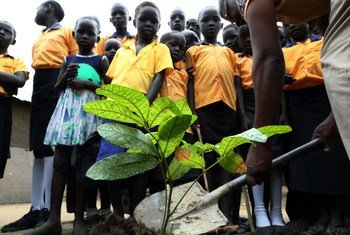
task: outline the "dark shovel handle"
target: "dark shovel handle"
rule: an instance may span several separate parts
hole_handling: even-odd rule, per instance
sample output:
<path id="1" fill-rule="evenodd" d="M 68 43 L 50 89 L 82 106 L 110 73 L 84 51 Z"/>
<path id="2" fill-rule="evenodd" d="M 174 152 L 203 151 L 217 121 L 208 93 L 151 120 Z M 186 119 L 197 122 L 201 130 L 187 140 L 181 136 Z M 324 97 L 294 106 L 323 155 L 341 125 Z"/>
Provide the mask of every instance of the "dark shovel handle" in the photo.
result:
<path id="1" fill-rule="evenodd" d="M 322 148 L 324 146 L 324 142 L 322 139 L 319 138 L 312 140 L 303 145 L 299 146 L 299 147 L 288 152 L 272 160 L 272 169 L 275 169 L 280 167 L 285 163 L 291 160 L 293 160 L 303 155 L 304 154 L 313 150 Z M 246 175 L 247 174 L 244 174 L 225 184 L 230 188 L 230 189 L 242 187 L 243 185 L 247 184 Z"/>

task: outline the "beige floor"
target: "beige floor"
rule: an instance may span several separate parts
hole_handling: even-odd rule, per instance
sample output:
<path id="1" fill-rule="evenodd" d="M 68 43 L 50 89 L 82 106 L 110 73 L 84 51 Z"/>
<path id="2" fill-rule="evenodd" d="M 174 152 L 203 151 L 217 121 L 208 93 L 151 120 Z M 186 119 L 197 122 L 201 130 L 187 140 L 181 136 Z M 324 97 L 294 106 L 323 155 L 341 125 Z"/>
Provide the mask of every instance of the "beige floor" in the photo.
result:
<path id="1" fill-rule="evenodd" d="M 30 203 L 21 203 L 19 204 L 0 204 L 0 228 L 9 223 L 14 221 L 18 219 L 30 209 Z M 71 234 L 72 229 L 73 225 L 72 223 L 74 216 L 73 214 L 68 214 L 66 211 L 66 207 L 65 202 L 63 202 L 62 209 L 62 222 L 63 230 L 62 234 Z M 242 196 L 242 200 L 240 213 L 242 217 L 247 217 L 246 205 Z M 8 233 L 0 233 L 0 234 L 19 235 L 31 230 L 24 230 L 16 232 Z M 283 193 L 282 208 L 285 208 L 285 196 L 287 191 L 285 187 L 283 187 Z M 288 222 L 289 220 L 284 210 L 283 215 L 285 222 Z"/>

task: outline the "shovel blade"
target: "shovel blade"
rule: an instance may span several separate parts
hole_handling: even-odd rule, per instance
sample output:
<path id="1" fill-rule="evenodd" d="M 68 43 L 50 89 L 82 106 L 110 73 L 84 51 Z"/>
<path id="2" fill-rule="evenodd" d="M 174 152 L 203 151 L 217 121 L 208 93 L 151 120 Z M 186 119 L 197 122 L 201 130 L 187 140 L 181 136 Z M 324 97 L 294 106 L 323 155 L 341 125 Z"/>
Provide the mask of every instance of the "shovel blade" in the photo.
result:
<path id="1" fill-rule="evenodd" d="M 217 203 L 214 203 L 207 206 L 199 211 L 191 213 L 188 215 L 169 222 L 167 228 L 167 233 L 172 234 L 203 234 L 221 226 L 225 225 L 229 222 L 219 209 Z M 165 206 L 165 190 L 151 195 L 143 200 L 136 208 L 134 212 L 134 216 L 139 223 L 143 223 L 147 227 L 158 232 L 161 228 Z M 196 182 L 186 195 L 171 218 L 175 217 L 200 201 L 208 193 Z M 171 207 L 173 209 L 182 196 L 188 189 L 192 183 L 192 182 L 173 187 Z"/>

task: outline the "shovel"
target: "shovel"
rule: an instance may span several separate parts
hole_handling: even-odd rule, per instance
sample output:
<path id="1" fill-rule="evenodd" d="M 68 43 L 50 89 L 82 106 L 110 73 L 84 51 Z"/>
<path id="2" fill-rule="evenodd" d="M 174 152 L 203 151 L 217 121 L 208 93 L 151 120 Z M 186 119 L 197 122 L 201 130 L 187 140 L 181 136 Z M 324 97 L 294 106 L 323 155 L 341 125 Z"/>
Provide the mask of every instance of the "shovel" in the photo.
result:
<path id="1" fill-rule="evenodd" d="M 178 207 L 176 211 L 171 217 L 167 229 L 167 233 L 176 234 L 202 234 L 211 231 L 216 228 L 226 225 L 229 222 L 218 208 L 218 200 L 231 190 L 241 187 L 247 183 L 245 173 L 235 179 L 221 186 L 215 190 L 209 193 L 207 192 L 196 182 L 186 195 Z M 143 223 L 147 227 L 156 231 L 160 230 L 163 217 L 165 197 L 165 190 L 151 195 L 143 200 L 136 208 L 134 212 L 134 216 L 139 223 Z M 272 168 L 279 168 L 282 164 L 294 159 L 308 152 L 322 147 L 324 144 L 323 140 L 319 139 L 315 139 L 293 150 L 274 159 L 272 163 Z M 191 182 L 173 188 L 172 205 L 172 210 L 177 203 L 193 183 Z"/>

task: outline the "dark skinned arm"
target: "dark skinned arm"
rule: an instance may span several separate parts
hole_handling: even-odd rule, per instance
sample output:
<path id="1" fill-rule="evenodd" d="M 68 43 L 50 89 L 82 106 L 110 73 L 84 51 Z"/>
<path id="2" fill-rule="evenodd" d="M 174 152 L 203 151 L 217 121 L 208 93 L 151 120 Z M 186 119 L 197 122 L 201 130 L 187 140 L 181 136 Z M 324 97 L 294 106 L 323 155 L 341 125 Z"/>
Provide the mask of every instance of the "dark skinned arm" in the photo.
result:
<path id="1" fill-rule="evenodd" d="M 102 60 L 102 73 L 104 76 L 103 75 L 103 80 L 104 84 L 110 84 L 112 80 L 111 78 L 105 75 L 106 74 L 109 67 L 109 62 L 107 58 L 107 57 L 104 56 Z"/>
<path id="2" fill-rule="evenodd" d="M 0 72 L 0 84 L 8 94 L 13 95 L 13 94 L 17 94 L 17 88 L 22 87 L 24 86 L 26 79 L 26 73 L 22 71 L 20 71 L 13 74 L 6 73 L 4 72 Z"/>
<path id="3" fill-rule="evenodd" d="M 249 26 L 253 53 L 253 77 L 256 107 L 255 112 L 255 119 L 253 125 L 256 128 L 268 125 L 275 124 L 281 98 L 284 72 L 284 61 L 277 32 L 276 18 L 274 0 L 261 0 L 257 1 L 251 1 L 247 10 L 247 22 Z M 246 163 L 247 167 L 247 180 L 250 185 L 260 184 L 263 180 L 267 178 L 271 169 L 272 155 L 270 144 L 257 143 L 250 147 L 247 157 Z"/>
<path id="4" fill-rule="evenodd" d="M 65 65 L 62 65 L 60 72 L 58 76 L 57 81 L 55 85 L 54 90 L 56 93 L 60 93 L 59 92 L 67 87 L 67 78 L 72 77 L 76 77 L 78 73 L 78 66 L 73 64 L 66 67 Z"/>
<path id="5" fill-rule="evenodd" d="M 158 94 L 161 87 L 162 86 L 165 75 L 166 70 L 165 69 L 155 74 L 153 81 L 146 95 L 146 96 L 150 103 L 152 103 L 155 99 Z"/>
<path id="6" fill-rule="evenodd" d="M 242 131 L 244 131 L 252 127 L 250 126 L 252 125 L 246 114 L 244 107 L 244 98 L 243 94 L 242 81 L 240 77 L 236 76 L 235 75 L 234 82 L 236 90 L 237 100 L 237 109 L 240 121 L 240 126 Z"/>
<path id="7" fill-rule="evenodd" d="M 325 144 L 324 151 L 330 151 L 332 148 L 333 143 L 336 139 L 340 137 L 338 128 L 337 127 L 333 113 L 334 112 L 330 112 L 330 113 L 326 119 L 320 124 L 314 130 L 312 138 L 314 139 L 317 138 L 321 138 L 324 140 Z"/>

